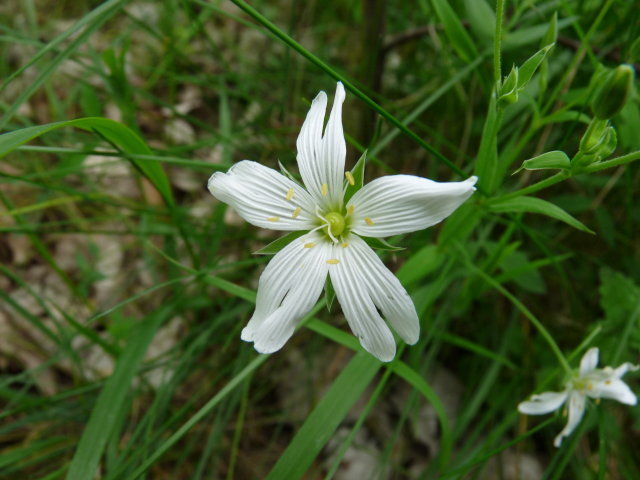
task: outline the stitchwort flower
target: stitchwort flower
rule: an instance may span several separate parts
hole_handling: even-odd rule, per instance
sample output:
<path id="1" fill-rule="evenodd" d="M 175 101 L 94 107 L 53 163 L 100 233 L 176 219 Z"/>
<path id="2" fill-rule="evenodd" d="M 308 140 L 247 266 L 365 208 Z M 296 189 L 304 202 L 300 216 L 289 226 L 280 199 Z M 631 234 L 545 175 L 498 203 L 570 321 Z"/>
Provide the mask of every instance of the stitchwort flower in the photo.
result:
<path id="1" fill-rule="evenodd" d="M 620 378 L 630 370 L 636 370 L 640 367 L 627 362 L 616 368 L 606 367 L 602 369 L 597 369 L 599 350 L 595 347 L 588 350 L 581 359 L 579 371 L 566 382 L 564 392 L 547 392 L 531 396 L 530 400 L 520 403 L 517 408 L 521 413 L 532 415 L 546 414 L 556 410 L 567 402 L 568 422 L 566 426 L 554 440 L 554 445 L 560 448 L 563 438 L 569 436 L 576 428 L 583 416 L 587 396 L 599 402 L 601 398 L 613 399 L 628 405 L 636 405 L 637 401 L 636 396 Z"/>
<path id="2" fill-rule="evenodd" d="M 311 310 L 322 292 L 328 274 L 351 329 L 366 350 L 382 361 L 393 360 L 396 348 L 394 338 L 383 317 L 388 321 L 398 335 L 410 345 L 419 339 L 419 321 L 413 302 L 404 288 L 362 237 L 381 238 L 423 229 L 439 222 L 448 216 L 473 193 L 476 176 L 461 182 L 441 183 L 411 175 L 384 176 L 369 183 L 349 197 L 344 197 L 347 190 L 355 185 L 354 175 L 345 169 L 346 148 L 341 117 L 345 91 L 342 84 L 338 83 L 331 113 L 323 133 L 327 96 L 321 91 L 313 101 L 297 140 L 297 162 L 304 186 L 274 170 L 246 159 L 232 166 L 227 173 L 217 172 L 210 177 L 208 188 L 216 198 L 230 205 L 247 221 L 256 226 L 275 230 L 304 232 L 273 257 L 260 277 L 255 312 L 241 334 L 243 340 L 253 342 L 256 350 L 264 354 L 278 351 L 291 336 L 300 320 Z"/>

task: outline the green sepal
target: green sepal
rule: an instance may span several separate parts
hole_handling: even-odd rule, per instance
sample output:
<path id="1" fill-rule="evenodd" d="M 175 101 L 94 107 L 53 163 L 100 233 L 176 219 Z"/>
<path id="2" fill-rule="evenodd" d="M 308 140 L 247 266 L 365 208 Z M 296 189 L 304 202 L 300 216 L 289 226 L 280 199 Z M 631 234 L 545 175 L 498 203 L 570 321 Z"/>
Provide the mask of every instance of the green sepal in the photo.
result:
<path id="1" fill-rule="evenodd" d="M 344 198 L 344 205 L 346 205 L 350 199 L 357 191 L 361 189 L 364 183 L 364 174 L 367 154 L 367 150 L 365 150 L 351 171 L 351 175 L 353 176 L 354 180 L 354 185 L 352 185 L 346 180 L 346 188 Z"/>
<path id="2" fill-rule="evenodd" d="M 253 252 L 253 254 L 258 255 L 273 255 L 277 253 L 285 247 L 294 240 L 302 236 L 308 232 L 304 231 L 295 231 L 287 234 L 275 240 L 257 251 Z"/>
<path id="3" fill-rule="evenodd" d="M 403 247 L 399 247 L 392 245 L 385 240 L 380 238 L 368 237 L 361 237 L 368 245 L 374 249 L 380 250 L 391 251 L 400 251 L 406 249 Z"/>
<path id="4" fill-rule="evenodd" d="M 565 152 L 559 151 L 551 151 L 524 161 L 522 165 L 514 174 L 519 172 L 524 169 L 529 170 L 560 169 L 569 169 L 571 165 L 570 159 Z"/>
<path id="5" fill-rule="evenodd" d="M 325 301 L 327 309 L 331 314 L 331 309 L 336 296 L 335 290 L 333 286 L 329 275 L 327 275 L 325 286 Z"/>
<path id="6" fill-rule="evenodd" d="M 284 166 L 278 159 L 278 163 L 281 173 L 288 178 L 293 181 L 297 184 L 300 185 L 300 181 L 293 176 Z"/>

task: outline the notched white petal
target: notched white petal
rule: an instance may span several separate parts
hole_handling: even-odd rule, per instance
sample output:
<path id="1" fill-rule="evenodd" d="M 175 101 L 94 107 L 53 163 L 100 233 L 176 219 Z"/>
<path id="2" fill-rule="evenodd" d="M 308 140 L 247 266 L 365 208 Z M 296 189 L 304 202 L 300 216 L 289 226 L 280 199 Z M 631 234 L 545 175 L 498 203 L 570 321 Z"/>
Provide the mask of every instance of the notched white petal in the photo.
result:
<path id="1" fill-rule="evenodd" d="M 344 87 L 339 82 L 330 115 L 323 135 L 323 126 L 327 102 L 326 94 L 322 91 L 314 100 L 304 123 L 297 141 L 297 159 L 301 175 L 306 186 L 319 205 L 326 206 L 339 204 L 342 199 L 342 181 L 346 152 L 346 147 L 342 125 L 342 106 L 345 96 Z"/>
<path id="2" fill-rule="evenodd" d="M 283 175 L 276 171 L 252 161 L 244 160 L 233 165 L 227 173 L 217 172 L 212 175 L 208 182 L 208 189 L 217 199 L 228 204 L 236 210 L 241 217 L 251 224 L 264 228 L 287 231 L 304 230 L 312 228 L 314 224 L 315 212 L 315 204 L 312 198 L 302 187 Z"/>
<path id="3" fill-rule="evenodd" d="M 353 206 L 352 231 L 360 235 L 379 238 L 421 230 L 438 223 L 455 211 L 475 190 L 474 186 L 477 180 L 475 176 L 461 182 L 449 182 L 441 183 L 425 178 L 408 175 L 393 175 L 375 179 L 357 192 L 349 202 L 348 207 Z"/>
<path id="4" fill-rule="evenodd" d="M 566 401 L 567 395 L 567 391 L 563 392 L 546 392 L 532 396 L 530 400 L 522 402 L 518 405 L 518 409 L 521 413 L 529 415 L 537 415 L 546 414 L 556 410 Z"/>
<path id="5" fill-rule="evenodd" d="M 594 370 L 597 366 L 599 357 L 599 351 L 597 347 L 592 347 L 584 354 L 581 360 L 580 365 L 580 376 L 583 376 Z"/>
<path id="6" fill-rule="evenodd" d="M 636 405 L 637 401 L 637 397 L 631 390 L 626 383 L 619 379 L 614 377 L 612 377 L 594 384 L 592 389 L 587 392 L 587 395 L 593 398 L 603 398 L 612 399 L 627 405 Z"/>
<path id="7" fill-rule="evenodd" d="M 569 436 L 575 429 L 581 420 L 584 413 L 585 403 L 585 396 L 578 392 L 572 391 L 569 397 L 567 408 L 568 408 L 568 421 L 566 426 L 554 440 L 554 446 L 560 447 L 564 437 Z"/>
<path id="8" fill-rule="evenodd" d="M 329 274 L 339 302 L 349 325 L 354 334 L 360 341 L 363 348 L 383 362 L 389 362 L 394 358 L 396 349 L 395 341 L 391 332 L 379 314 L 374 303 L 371 298 L 367 288 L 360 278 L 361 271 L 350 253 L 351 245 L 344 248 L 340 245 L 332 246 L 333 252 L 328 260 L 338 260 L 338 263 L 332 263 L 329 268 Z"/>
<path id="9" fill-rule="evenodd" d="M 305 248 L 305 243 L 313 243 L 319 239 L 312 235 L 307 235 L 303 241 L 295 240 L 274 256 L 260 278 L 255 312 L 248 324 L 242 331 L 241 338 L 246 341 L 254 342 L 255 349 L 261 353 L 271 353 L 280 349 L 292 335 L 300 320 L 306 315 L 316 302 L 320 295 L 324 286 L 328 267 L 324 260 L 327 254 L 326 247 L 322 243 L 315 248 Z"/>
<path id="10" fill-rule="evenodd" d="M 417 313 L 413 301 L 398 279 L 384 264 L 373 250 L 359 237 L 352 235 L 349 244 L 344 255 L 354 263 L 354 267 L 359 271 L 358 275 L 364 287 L 378 309 L 382 312 L 384 319 L 388 321 L 399 336 L 408 344 L 415 344 L 419 338 L 420 327 Z"/>

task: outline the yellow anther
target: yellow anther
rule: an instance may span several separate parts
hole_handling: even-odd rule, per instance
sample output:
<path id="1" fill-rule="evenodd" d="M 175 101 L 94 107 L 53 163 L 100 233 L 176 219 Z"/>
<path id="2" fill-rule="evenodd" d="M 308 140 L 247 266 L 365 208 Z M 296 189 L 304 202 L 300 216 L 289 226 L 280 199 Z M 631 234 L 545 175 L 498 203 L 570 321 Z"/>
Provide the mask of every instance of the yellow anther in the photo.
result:
<path id="1" fill-rule="evenodd" d="M 315 246 L 317 244 L 313 242 L 308 242 L 310 243 L 306 243 L 302 246 L 305 248 L 311 248 Z"/>
<path id="2" fill-rule="evenodd" d="M 323 196 L 326 196 L 328 193 L 328 187 L 327 183 L 323 183 L 321 187 L 321 192 Z"/>
<path id="3" fill-rule="evenodd" d="M 345 248 L 349 246 L 349 243 L 345 242 L 341 244 L 342 248 Z"/>
<path id="4" fill-rule="evenodd" d="M 292 218 L 297 218 L 301 211 L 301 207 L 297 207 L 293 212 L 292 214 Z"/>
<path id="5" fill-rule="evenodd" d="M 347 210 L 348 215 L 352 215 L 355 209 L 355 206 L 354 205 L 350 205 Z"/>
<path id="6" fill-rule="evenodd" d="M 587 386 L 588 391 L 589 390 L 593 390 L 593 386 L 590 382 Z"/>
<path id="7" fill-rule="evenodd" d="M 347 179 L 350 185 L 355 185 L 355 181 L 353 176 L 351 172 L 349 171 L 345 171 L 345 176 Z"/>
<path id="8" fill-rule="evenodd" d="M 611 380 L 607 380 L 604 382 L 606 385 L 610 385 L 612 383 Z"/>
<path id="9" fill-rule="evenodd" d="M 328 264 L 334 265 L 339 263 L 339 260 L 337 259 L 329 259 L 325 262 Z"/>
<path id="10" fill-rule="evenodd" d="M 272 217 L 268 217 L 267 220 L 272 222 L 276 222 L 280 220 L 280 217 L 275 217 L 276 216 Z"/>
<path id="11" fill-rule="evenodd" d="M 286 200 L 291 201 L 294 195 L 294 188 L 290 188 L 287 193 L 286 196 Z"/>
<path id="12" fill-rule="evenodd" d="M 373 226 L 374 224 L 374 222 L 370 219 L 372 218 L 366 217 L 364 219 L 367 225 L 369 226 Z"/>

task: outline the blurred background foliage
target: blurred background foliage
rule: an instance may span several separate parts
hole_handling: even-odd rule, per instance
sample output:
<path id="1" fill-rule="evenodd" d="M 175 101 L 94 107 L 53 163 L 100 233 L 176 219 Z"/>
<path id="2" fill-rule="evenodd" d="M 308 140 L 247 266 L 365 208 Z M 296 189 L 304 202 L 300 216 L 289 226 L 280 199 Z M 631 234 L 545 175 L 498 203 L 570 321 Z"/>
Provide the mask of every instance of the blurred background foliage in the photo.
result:
<path id="1" fill-rule="evenodd" d="M 104 117 L 121 122 L 145 139 L 152 153 L 134 158 L 96 132 L 61 127 L 14 151 L 0 160 L 0 416 L 0 478 L 202 479 L 207 478 L 264 478 L 282 455 L 298 430 L 328 391 L 339 404 L 345 386 L 334 381 L 355 355 L 333 332 L 317 335 L 323 324 L 349 331 L 339 309 L 318 309 L 312 328 L 301 328 L 280 353 L 261 358 L 238 335 L 252 313 L 251 296 L 267 258 L 250 254 L 277 237 L 276 233 L 253 228 L 204 189 L 209 175 L 245 158 L 295 171 L 295 140 L 311 100 L 320 89 L 332 93 L 336 80 L 279 40 L 232 1 L 93 1 L 7 0 L 0 5 L 0 126 L 3 132 L 82 117 Z M 518 417 L 515 406 L 535 390 L 561 388 L 562 373 L 548 346 L 504 291 L 510 292 L 544 324 L 564 352 L 572 352 L 593 332 L 604 364 L 640 360 L 639 168 L 634 164 L 577 176 L 535 194 L 565 209 L 595 232 L 594 236 L 543 215 L 492 213 L 480 192 L 443 225 L 390 241 L 406 250 L 380 254 L 412 294 L 423 322 L 420 342 L 398 354 L 409 370 L 433 389 L 450 424 L 451 454 L 443 453 L 442 417 L 419 389 L 391 368 L 374 369 L 350 404 L 318 456 L 309 456 L 306 478 L 639 478 L 640 412 L 611 403 L 590 410 L 580 430 L 556 451 L 550 441 L 565 421 L 560 417 L 529 437 L 526 433 L 541 420 Z M 255 1 L 251 6 L 350 81 L 465 173 L 473 174 L 494 82 L 492 64 L 495 5 L 479 0 Z M 574 156 L 590 117 L 591 79 L 599 65 L 637 64 L 640 12 L 635 2 L 603 0 L 506 1 L 503 31 L 502 75 L 541 49 L 554 11 L 559 16 L 556 47 L 515 104 L 506 107 L 496 146 L 506 174 L 495 195 L 511 192 L 549 176 L 549 172 L 515 172 L 524 160 L 554 149 Z M 367 179 L 390 173 L 407 173 L 447 182 L 461 178 L 350 93 L 344 107 L 348 167 L 368 148 Z M 619 141 L 614 157 L 640 149 L 640 107 L 635 94 L 612 120 Z M 162 165 L 176 203 L 171 207 L 130 159 Z"/>

